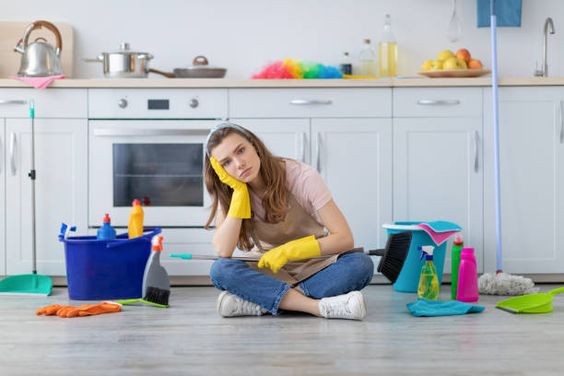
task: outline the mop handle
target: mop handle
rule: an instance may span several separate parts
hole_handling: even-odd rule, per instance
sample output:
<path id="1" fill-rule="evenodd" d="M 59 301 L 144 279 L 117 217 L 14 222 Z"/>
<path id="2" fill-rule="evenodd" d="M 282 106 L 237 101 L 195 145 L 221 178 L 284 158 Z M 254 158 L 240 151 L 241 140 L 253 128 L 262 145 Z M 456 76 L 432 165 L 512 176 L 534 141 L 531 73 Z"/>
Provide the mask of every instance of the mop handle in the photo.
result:
<path id="1" fill-rule="evenodd" d="M 491 32 L 492 64 L 492 90 L 493 112 L 493 129 L 494 163 L 494 177 L 495 209 L 496 248 L 496 268 L 499 273 L 502 269 L 503 264 L 502 255 L 502 239 L 501 216 L 501 194 L 500 171 L 499 118 L 499 106 L 498 83 L 497 50 L 497 43 L 496 30 L 497 24 L 495 6 L 495 0 L 491 0 L 490 6 L 491 18 L 490 22 Z"/>

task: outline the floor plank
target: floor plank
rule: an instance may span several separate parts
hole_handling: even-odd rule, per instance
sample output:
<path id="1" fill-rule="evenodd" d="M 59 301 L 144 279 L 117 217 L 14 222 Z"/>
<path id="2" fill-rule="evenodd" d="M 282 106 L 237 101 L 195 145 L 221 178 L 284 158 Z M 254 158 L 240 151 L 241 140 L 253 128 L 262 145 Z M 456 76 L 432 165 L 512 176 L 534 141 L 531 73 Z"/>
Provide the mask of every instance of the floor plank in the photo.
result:
<path id="1" fill-rule="evenodd" d="M 299 314 L 224 319 L 218 316 L 215 309 L 217 291 L 211 287 L 179 287 L 173 289 L 170 309 L 160 309 L 144 306 L 128 306 L 120 313 L 73 319 L 34 316 L 34 310 L 41 306 L 54 303 L 79 304 L 68 300 L 66 288 L 57 288 L 49 298 L 0 296 L 1 335 L 0 340 L 0 371 L 2 375 L 86 375 L 149 374 L 170 375 L 190 374 L 201 375 L 252 375 L 256 374 L 301 375 L 366 374 L 443 375 L 561 375 L 564 362 L 560 359 L 564 342 L 564 297 L 555 297 L 555 313 L 542 315 L 513 315 L 493 308 L 500 297 L 482 297 L 480 303 L 487 307 L 483 314 L 429 318 L 418 318 L 410 316 L 405 305 L 414 299 L 414 295 L 394 292 L 390 286 L 372 285 L 364 290 L 368 308 L 368 317 L 362 322 L 321 319 Z M 441 298 L 445 300 L 449 298 L 449 286 L 443 286 Z M 543 291 L 555 286 L 543 285 Z"/>

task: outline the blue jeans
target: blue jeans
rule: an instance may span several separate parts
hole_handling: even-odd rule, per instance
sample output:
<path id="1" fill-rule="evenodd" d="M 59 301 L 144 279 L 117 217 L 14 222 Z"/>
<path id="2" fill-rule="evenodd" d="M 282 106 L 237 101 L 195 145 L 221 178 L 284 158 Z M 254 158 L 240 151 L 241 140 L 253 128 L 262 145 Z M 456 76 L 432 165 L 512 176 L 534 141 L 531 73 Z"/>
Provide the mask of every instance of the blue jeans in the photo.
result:
<path id="1" fill-rule="evenodd" d="M 243 299 L 257 304 L 274 315 L 278 314 L 279 305 L 284 296 L 292 286 L 275 278 L 266 275 L 249 267 L 244 261 L 225 258 L 217 259 L 212 265 L 210 272 L 211 281 L 218 289 L 227 291 L 238 296 Z M 341 255 L 336 262 L 299 283 L 299 287 L 306 296 L 317 299 L 339 295 L 364 288 L 372 279 L 374 272 L 374 265 L 370 257 L 360 252 L 352 252 Z"/>

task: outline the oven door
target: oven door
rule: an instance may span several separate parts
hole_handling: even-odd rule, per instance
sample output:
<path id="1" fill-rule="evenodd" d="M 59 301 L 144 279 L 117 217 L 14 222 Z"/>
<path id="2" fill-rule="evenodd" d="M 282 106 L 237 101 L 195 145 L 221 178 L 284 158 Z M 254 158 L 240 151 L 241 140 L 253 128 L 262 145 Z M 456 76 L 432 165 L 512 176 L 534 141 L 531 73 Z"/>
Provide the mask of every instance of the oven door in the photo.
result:
<path id="1" fill-rule="evenodd" d="M 218 122 L 201 120 L 90 120 L 89 125 L 89 227 L 101 226 L 104 213 L 109 213 L 114 226 L 127 226 L 132 201 L 136 198 L 140 199 L 144 206 L 145 217 L 144 226 L 176 227 L 203 227 L 209 214 L 210 199 L 205 189 L 203 175 L 204 143 L 209 130 Z"/>

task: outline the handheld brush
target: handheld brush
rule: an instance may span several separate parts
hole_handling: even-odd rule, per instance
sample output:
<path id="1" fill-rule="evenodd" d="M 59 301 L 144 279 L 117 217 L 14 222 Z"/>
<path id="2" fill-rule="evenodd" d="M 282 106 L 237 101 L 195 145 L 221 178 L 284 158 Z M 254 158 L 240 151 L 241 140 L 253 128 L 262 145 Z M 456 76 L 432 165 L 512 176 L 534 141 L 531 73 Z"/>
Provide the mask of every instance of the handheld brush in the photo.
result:
<path id="1" fill-rule="evenodd" d="M 167 272 L 160 264 L 160 255 L 163 248 L 163 235 L 157 235 L 152 238 L 152 251 L 145 268 L 142 288 L 143 294 L 142 298 L 119 300 L 116 302 L 123 304 L 128 304 L 141 303 L 150 305 L 161 308 L 167 308 L 168 306 L 170 294 L 170 283 Z"/>
<path id="2" fill-rule="evenodd" d="M 392 284 L 396 281 L 401 271 L 409 250 L 412 236 L 411 232 L 402 232 L 389 235 L 385 249 L 371 250 L 365 253 L 371 256 L 381 256 L 377 271 L 383 274 Z M 180 254 L 169 254 L 169 257 L 178 258 L 185 260 L 218 260 L 219 256 L 197 255 L 186 253 Z M 235 257 L 230 258 L 251 262 L 258 262 L 260 258 L 244 257 Z M 316 257 L 313 259 L 328 258 L 334 255 L 323 255 L 325 256 Z M 363 248 L 357 248 L 352 251 L 361 251 Z"/>

